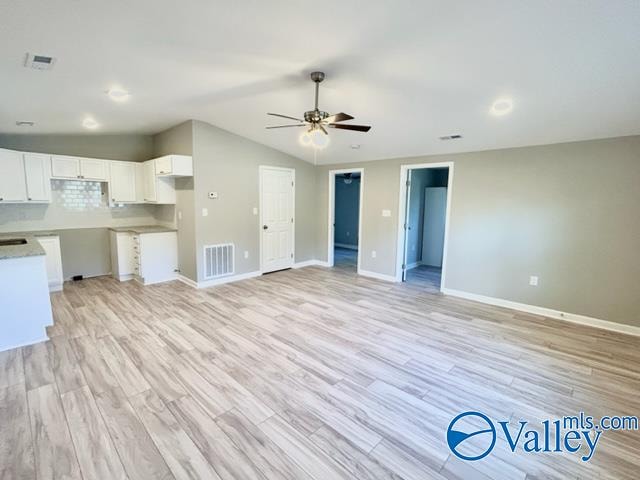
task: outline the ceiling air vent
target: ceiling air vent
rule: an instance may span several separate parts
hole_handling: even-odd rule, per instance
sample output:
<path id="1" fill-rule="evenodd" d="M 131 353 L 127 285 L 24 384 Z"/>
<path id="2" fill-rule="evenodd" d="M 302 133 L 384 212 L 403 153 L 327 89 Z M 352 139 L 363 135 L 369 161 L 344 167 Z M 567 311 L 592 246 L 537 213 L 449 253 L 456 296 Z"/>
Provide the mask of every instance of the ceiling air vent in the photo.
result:
<path id="1" fill-rule="evenodd" d="M 439 137 L 439 139 L 444 141 L 451 140 L 455 140 L 463 138 L 461 134 L 450 134 L 452 135 L 447 135 Z"/>
<path id="2" fill-rule="evenodd" d="M 27 52 L 25 62 L 25 67 L 30 68 L 41 70 L 50 70 L 56 62 L 56 59 L 52 57 L 43 55 L 35 55 Z"/>

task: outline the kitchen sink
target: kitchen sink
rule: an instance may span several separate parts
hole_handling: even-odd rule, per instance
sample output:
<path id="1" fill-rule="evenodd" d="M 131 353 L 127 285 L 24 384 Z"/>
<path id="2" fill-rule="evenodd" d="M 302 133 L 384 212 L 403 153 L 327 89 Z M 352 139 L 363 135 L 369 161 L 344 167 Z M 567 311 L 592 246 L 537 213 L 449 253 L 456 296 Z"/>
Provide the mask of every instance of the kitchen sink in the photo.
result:
<path id="1" fill-rule="evenodd" d="M 0 246 L 4 246 L 21 245 L 27 244 L 27 240 L 23 238 L 17 238 L 13 239 L 0 239 Z"/>

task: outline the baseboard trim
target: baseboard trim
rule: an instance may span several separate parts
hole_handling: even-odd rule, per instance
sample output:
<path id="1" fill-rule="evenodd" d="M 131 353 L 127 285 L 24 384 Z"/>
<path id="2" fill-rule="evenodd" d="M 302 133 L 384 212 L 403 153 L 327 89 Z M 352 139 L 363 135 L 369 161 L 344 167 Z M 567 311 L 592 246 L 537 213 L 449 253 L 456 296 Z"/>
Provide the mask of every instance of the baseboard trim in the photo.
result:
<path id="1" fill-rule="evenodd" d="M 178 275 L 177 280 L 178 280 L 193 288 L 198 288 L 198 283 L 195 281 L 189 278 L 182 275 Z"/>
<path id="2" fill-rule="evenodd" d="M 188 285 L 198 289 L 206 288 L 223 284 L 235 282 L 252 278 L 259 276 L 262 274 L 259 270 L 251 272 L 208 280 L 200 282 L 196 282 L 188 278 L 181 275 L 178 276 L 177 279 Z"/>
<path id="3" fill-rule="evenodd" d="M 358 248 L 358 245 L 346 244 L 338 243 L 334 243 L 334 247 L 345 248 L 345 249 L 356 250 L 357 252 Z"/>
<path id="4" fill-rule="evenodd" d="M 636 336 L 640 336 L 640 327 L 632 326 L 572 313 L 565 312 L 543 307 L 520 303 L 498 298 L 481 295 L 453 289 L 446 288 L 442 290 L 444 294 L 475 301 L 486 304 L 502 307 L 564 321 L 586 326 L 603 329 L 620 333 Z"/>
<path id="5" fill-rule="evenodd" d="M 368 271 L 360 269 L 357 273 L 360 275 L 384 281 L 393 282 L 395 283 L 397 281 L 395 276 L 383 274 L 371 271 Z"/>
<path id="6" fill-rule="evenodd" d="M 312 266 L 318 266 L 327 267 L 328 263 L 324 261 L 316 260 L 306 260 L 308 261 L 299 262 L 294 264 L 293 267 L 295 269 L 307 267 Z"/>

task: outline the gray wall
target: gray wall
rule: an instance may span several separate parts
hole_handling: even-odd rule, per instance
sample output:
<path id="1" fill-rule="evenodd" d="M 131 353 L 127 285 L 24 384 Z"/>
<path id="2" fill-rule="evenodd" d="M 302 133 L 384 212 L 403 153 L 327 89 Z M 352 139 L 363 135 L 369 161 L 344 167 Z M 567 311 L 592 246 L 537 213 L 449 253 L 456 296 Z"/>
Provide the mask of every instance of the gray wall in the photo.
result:
<path id="1" fill-rule="evenodd" d="M 357 247 L 358 243 L 358 229 L 360 178 L 353 178 L 351 184 L 345 184 L 343 176 L 336 176 L 335 182 L 335 219 L 334 242 L 346 245 Z"/>
<path id="2" fill-rule="evenodd" d="M 236 274 L 259 271 L 259 215 L 253 215 L 253 208 L 259 206 L 259 165 L 295 168 L 296 187 L 295 210 L 295 262 L 315 259 L 317 234 L 316 199 L 315 191 L 316 173 L 313 165 L 273 149 L 200 121 L 194 121 L 194 141 L 193 145 L 196 249 L 198 280 L 203 281 L 203 245 L 233 242 L 236 248 Z M 216 201 L 207 197 L 208 191 L 216 191 L 220 195 Z M 202 208 L 208 208 L 208 217 L 201 216 Z M 244 258 L 244 251 L 249 251 L 249 259 Z"/>
<path id="3" fill-rule="evenodd" d="M 192 280 L 197 281 L 195 243 L 196 236 L 195 227 L 194 182 L 192 177 L 188 178 L 177 178 L 175 182 L 176 192 L 176 206 L 165 206 L 163 212 L 169 217 L 175 212 L 175 220 L 178 231 L 178 260 L 181 274 Z M 187 121 L 172 128 L 153 136 L 153 157 L 171 154 L 193 155 L 193 121 Z"/>
<path id="4" fill-rule="evenodd" d="M 621 138 L 460 154 L 396 159 L 336 166 L 324 166 L 318 169 L 318 230 L 320 239 L 327 236 L 327 197 L 326 172 L 332 168 L 365 167 L 362 230 L 362 269 L 388 275 L 395 275 L 400 165 L 405 164 L 454 161 L 450 233 L 446 281 L 448 288 L 640 326 L 640 214 L 640 136 Z M 539 287 L 528 286 L 529 275 L 539 275 Z M 326 260 L 326 248 L 318 247 L 318 258 Z M 392 217 L 381 217 L 381 209 L 391 209 Z M 371 258 L 371 250 L 377 250 L 377 258 Z"/>
<path id="5" fill-rule="evenodd" d="M 447 187 L 448 173 L 447 169 L 417 169 L 412 171 L 409 205 L 409 216 L 408 221 L 410 228 L 408 234 L 407 265 L 414 264 L 422 259 L 423 228 L 425 197 L 425 188 L 430 187 Z"/>
<path id="6" fill-rule="evenodd" d="M 143 161 L 152 158 L 152 137 L 148 135 L 125 134 L 121 135 L 99 135 L 95 134 L 71 135 L 36 135 L 0 134 L 0 148 L 12 149 L 31 152 L 90 157 L 104 159 L 135 161 Z"/>

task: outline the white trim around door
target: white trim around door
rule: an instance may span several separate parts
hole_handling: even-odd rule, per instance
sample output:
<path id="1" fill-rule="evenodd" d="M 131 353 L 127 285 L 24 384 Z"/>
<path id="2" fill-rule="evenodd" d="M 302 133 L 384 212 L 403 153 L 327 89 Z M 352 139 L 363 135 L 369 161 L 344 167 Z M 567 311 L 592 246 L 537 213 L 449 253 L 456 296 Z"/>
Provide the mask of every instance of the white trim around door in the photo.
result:
<path id="1" fill-rule="evenodd" d="M 280 167 L 261 165 L 259 168 L 259 218 L 258 230 L 259 238 L 259 259 L 260 273 L 267 273 L 278 270 L 289 268 L 293 268 L 295 264 L 295 168 Z M 267 223 L 265 217 L 265 207 L 263 204 L 263 185 L 264 173 L 269 170 L 279 172 L 289 172 L 291 175 L 291 191 L 290 196 L 291 213 L 290 232 L 291 240 L 290 257 L 286 263 L 284 262 L 276 268 L 269 267 L 265 268 L 264 261 L 264 227 Z"/>
<path id="2" fill-rule="evenodd" d="M 335 178 L 337 174 L 352 173 L 360 173 L 360 179 L 359 203 L 358 222 L 358 235 L 357 258 L 357 274 L 361 273 L 362 236 L 362 225 L 363 221 L 362 217 L 363 205 L 364 177 L 364 168 L 349 168 L 345 169 L 329 170 L 328 175 L 329 188 L 328 203 L 328 224 L 327 253 L 327 264 L 330 268 L 334 266 L 334 241 L 335 233 L 334 229 L 335 217 Z"/>
<path id="3" fill-rule="evenodd" d="M 437 163 L 429 163 L 402 165 L 400 172 L 399 205 L 398 225 L 396 269 L 395 280 L 402 283 L 402 264 L 404 260 L 405 252 L 405 230 L 404 225 L 406 221 L 407 205 L 407 181 L 409 170 L 439 168 L 448 168 L 448 175 L 445 228 L 440 291 L 445 291 L 445 284 L 450 221 L 452 190 L 454 173 L 454 162 L 441 162 Z"/>

